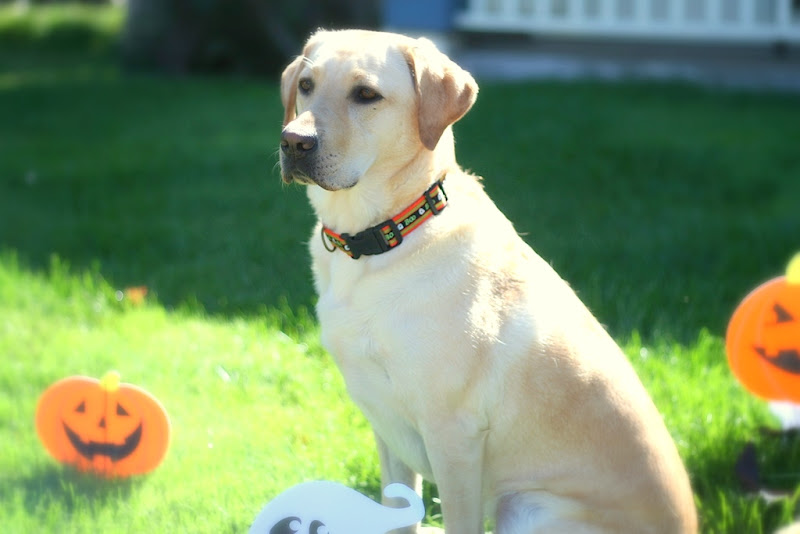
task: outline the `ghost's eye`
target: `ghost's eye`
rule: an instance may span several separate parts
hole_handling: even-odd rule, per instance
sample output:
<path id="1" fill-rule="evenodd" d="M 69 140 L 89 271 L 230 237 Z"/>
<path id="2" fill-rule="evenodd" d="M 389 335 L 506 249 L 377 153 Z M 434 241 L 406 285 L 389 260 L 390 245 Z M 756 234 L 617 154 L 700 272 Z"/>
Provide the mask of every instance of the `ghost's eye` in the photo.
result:
<path id="1" fill-rule="evenodd" d="M 270 529 L 269 534 L 298 534 L 302 524 L 300 518 L 292 516 L 283 519 L 277 523 Z"/>

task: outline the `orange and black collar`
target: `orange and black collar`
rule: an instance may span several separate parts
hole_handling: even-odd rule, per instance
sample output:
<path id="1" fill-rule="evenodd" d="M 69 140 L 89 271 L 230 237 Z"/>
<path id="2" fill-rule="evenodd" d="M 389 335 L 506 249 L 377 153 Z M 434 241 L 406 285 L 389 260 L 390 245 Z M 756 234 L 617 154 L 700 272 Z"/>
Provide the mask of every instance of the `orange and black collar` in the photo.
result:
<path id="1" fill-rule="evenodd" d="M 443 187 L 443 178 L 436 182 L 416 200 L 398 215 L 379 224 L 352 235 L 347 233 L 338 234 L 323 225 L 322 230 L 323 243 L 328 251 L 333 252 L 338 248 L 354 259 L 358 259 L 361 255 L 376 255 L 389 251 L 402 243 L 404 237 L 419 227 L 425 220 L 440 213 L 445 207 L 447 203 L 447 197 Z M 328 247 L 326 239 L 333 246 Z"/>

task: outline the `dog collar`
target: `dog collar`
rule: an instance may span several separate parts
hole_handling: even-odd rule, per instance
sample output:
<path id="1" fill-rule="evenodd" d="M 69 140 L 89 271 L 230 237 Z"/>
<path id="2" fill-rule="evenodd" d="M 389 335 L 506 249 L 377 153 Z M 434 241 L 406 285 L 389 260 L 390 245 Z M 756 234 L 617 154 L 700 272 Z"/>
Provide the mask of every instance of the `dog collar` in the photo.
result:
<path id="1" fill-rule="evenodd" d="M 436 182 L 402 212 L 394 217 L 353 235 L 346 233 L 338 234 L 323 225 L 321 230 L 322 234 L 323 244 L 329 252 L 333 252 L 338 248 L 354 259 L 358 259 L 361 255 L 375 255 L 384 253 L 398 246 L 403 242 L 403 238 L 416 229 L 426 220 L 433 216 L 439 215 L 447 203 L 447 197 L 443 187 L 443 178 Z M 327 241 L 333 246 L 328 247 Z"/>

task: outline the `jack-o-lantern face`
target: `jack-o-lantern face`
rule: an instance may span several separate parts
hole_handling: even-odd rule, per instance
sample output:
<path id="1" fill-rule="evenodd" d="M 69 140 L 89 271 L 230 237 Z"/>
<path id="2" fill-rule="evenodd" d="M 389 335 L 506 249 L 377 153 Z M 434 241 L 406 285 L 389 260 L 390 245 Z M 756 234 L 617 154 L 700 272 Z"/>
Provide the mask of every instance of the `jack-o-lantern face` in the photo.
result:
<path id="1" fill-rule="evenodd" d="M 734 313 L 729 324 L 726 339 L 726 348 L 730 367 L 737 379 L 752 393 L 767 400 L 800 402 L 800 283 L 792 283 L 784 276 L 769 281 L 752 291 L 742 302 Z"/>
<path id="2" fill-rule="evenodd" d="M 148 472 L 159 464 L 167 449 L 169 438 L 169 424 L 164 407 L 146 391 L 131 385 L 118 383 L 118 376 L 109 375 L 102 381 L 85 377 L 69 377 L 54 384 L 40 397 L 36 419 L 37 431 L 47 450 L 59 461 L 73 465 L 82 470 L 90 470 L 106 476 L 125 476 Z"/>

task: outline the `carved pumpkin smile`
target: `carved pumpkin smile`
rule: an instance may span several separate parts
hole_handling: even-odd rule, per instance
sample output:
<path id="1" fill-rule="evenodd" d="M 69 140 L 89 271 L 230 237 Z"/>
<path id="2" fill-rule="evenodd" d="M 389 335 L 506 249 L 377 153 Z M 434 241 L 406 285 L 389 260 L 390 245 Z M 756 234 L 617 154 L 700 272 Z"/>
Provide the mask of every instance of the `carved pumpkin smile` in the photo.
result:
<path id="1" fill-rule="evenodd" d="M 763 347 L 754 347 L 754 351 L 766 361 L 778 368 L 782 370 L 793 374 L 800 375 L 800 352 L 795 349 L 786 349 L 778 351 L 778 353 L 770 356 Z"/>
<path id="2" fill-rule="evenodd" d="M 119 445 L 112 443 L 92 441 L 84 442 L 77 433 L 70 429 L 66 423 L 62 423 L 66 434 L 71 443 L 77 452 L 87 459 L 91 460 L 97 455 L 105 456 L 116 461 L 124 459 L 133 453 L 139 445 L 141 440 L 143 427 L 141 422 L 131 434 L 126 437 L 123 443 Z"/>
<path id="3" fill-rule="evenodd" d="M 797 375 L 800 375 L 800 353 L 797 348 L 778 348 L 770 352 L 767 347 L 757 345 L 752 348 L 763 360 L 773 365 L 783 371 Z M 779 343 L 800 343 L 800 338 L 797 333 L 788 332 L 788 329 L 795 320 L 793 315 L 782 304 L 776 303 L 772 306 L 772 311 L 775 315 L 775 322 L 764 326 L 772 330 L 770 338 L 774 338 L 773 341 Z"/>

